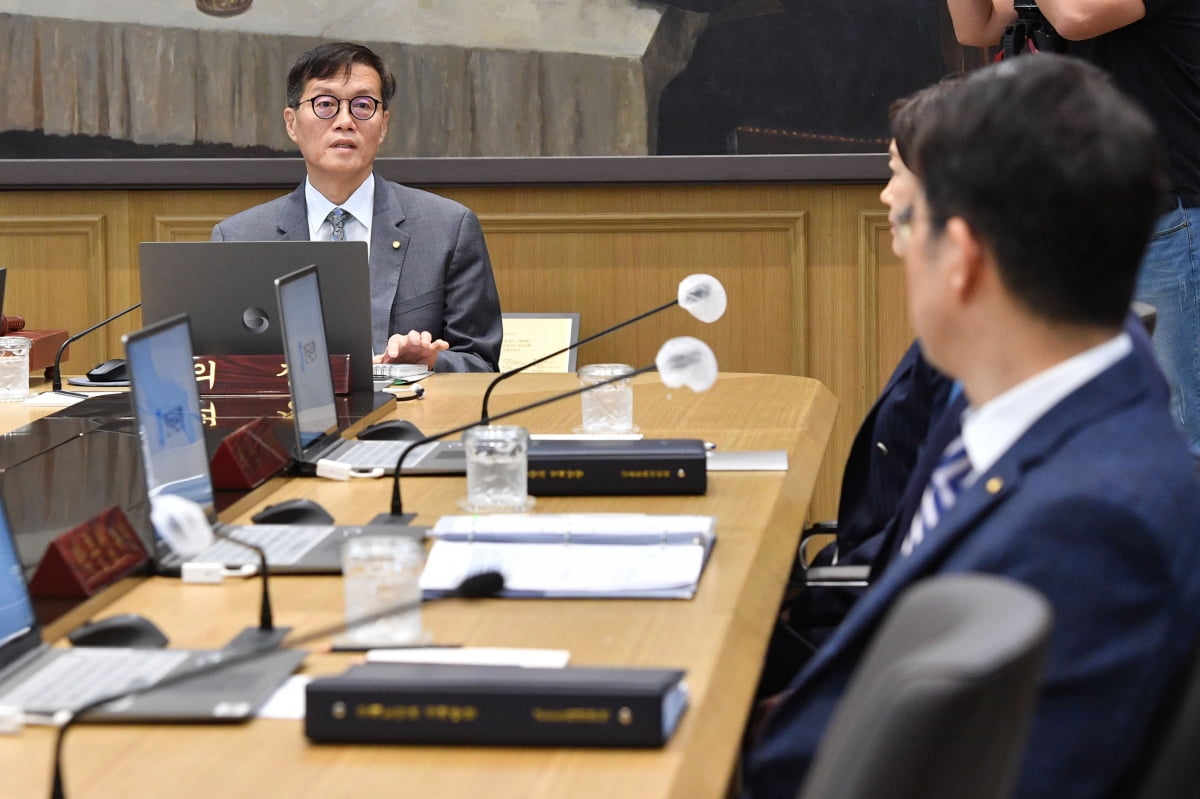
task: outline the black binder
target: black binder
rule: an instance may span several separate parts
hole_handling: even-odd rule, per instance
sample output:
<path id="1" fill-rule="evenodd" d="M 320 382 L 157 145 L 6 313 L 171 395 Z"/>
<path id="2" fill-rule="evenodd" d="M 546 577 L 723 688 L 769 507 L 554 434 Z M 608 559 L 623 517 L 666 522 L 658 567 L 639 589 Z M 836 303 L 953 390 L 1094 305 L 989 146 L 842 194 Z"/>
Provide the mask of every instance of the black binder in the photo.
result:
<path id="1" fill-rule="evenodd" d="M 341 675 L 315 679 L 306 688 L 305 735 L 314 742 L 542 746 L 567 747 L 662 747 L 669 739 L 688 702 L 683 670 L 665 669 L 568 667 L 560 669 L 428 664 L 370 663 L 352 667 Z"/>
<path id="2" fill-rule="evenodd" d="M 614 495 L 703 495 L 707 488 L 707 457 L 704 442 L 697 439 L 642 439 L 638 440 L 539 440 L 532 443 L 529 452 L 528 492 L 535 496 Z"/>

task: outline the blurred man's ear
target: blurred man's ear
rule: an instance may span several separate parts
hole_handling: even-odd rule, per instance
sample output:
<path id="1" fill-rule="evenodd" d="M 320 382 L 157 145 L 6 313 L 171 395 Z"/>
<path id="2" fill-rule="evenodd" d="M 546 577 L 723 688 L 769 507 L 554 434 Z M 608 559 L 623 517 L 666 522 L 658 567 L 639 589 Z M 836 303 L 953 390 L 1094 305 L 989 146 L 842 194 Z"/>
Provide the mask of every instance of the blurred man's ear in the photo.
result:
<path id="1" fill-rule="evenodd" d="M 991 254 L 966 221 L 960 217 L 951 217 L 947 222 L 943 231 L 941 245 L 943 251 L 939 254 L 945 259 L 948 280 L 951 288 L 960 301 L 968 300 L 977 287 L 983 269 L 992 263 Z"/>
<path id="2" fill-rule="evenodd" d="M 283 114 L 285 123 L 285 127 L 289 138 L 296 142 L 297 138 L 294 128 L 296 119 L 296 110 L 290 107 L 285 107 Z"/>

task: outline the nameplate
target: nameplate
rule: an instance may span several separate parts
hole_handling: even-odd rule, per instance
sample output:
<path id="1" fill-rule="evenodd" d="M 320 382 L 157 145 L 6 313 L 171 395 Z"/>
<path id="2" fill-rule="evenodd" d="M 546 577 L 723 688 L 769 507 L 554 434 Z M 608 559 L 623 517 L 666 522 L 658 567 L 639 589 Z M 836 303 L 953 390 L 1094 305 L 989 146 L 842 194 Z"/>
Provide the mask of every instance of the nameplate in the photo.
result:
<path id="1" fill-rule="evenodd" d="M 40 598 L 81 598 L 89 596 L 144 564 L 149 557 L 145 547 L 122 510 L 114 505 L 94 517 L 58 536 L 50 545 L 41 559 L 29 584 L 30 595 Z"/>
<path id="2" fill-rule="evenodd" d="M 216 449 L 210 463 L 210 468 L 213 485 L 217 490 L 246 490 L 254 488 L 282 470 L 290 460 L 290 455 L 276 433 L 271 421 L 266 417 L 259 417 L 239 427 L 223 439 Z"/>
<path id="3" fill-rule="evenodd" d="M 197 355 L 192 358 L 200 395 L 222 395 L 289 394 L 286 363 L 282 355 Z M 348 394 L 350 382 L 350 356 L 345 354 L 330 354 L 329 360 L 335 394 Z"/>

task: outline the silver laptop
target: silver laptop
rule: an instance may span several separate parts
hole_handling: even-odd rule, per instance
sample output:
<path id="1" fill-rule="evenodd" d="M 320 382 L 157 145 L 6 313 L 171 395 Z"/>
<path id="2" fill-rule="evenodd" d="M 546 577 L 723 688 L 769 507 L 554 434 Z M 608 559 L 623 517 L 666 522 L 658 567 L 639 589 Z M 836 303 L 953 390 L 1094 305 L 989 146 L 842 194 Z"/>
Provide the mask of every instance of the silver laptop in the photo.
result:
<path id="1" fill-rule="evenodd" d="M 294 438 L 291 452 L 301 473 L 314 474 L 320 460 L 332 461 L 365 471 L 378 469 L 392 475 L 400 456 L 413 442 L 346 439 L 338 423 L 328 356 L 321 284 L 317 268 L 307 267 L 276 280 L 278 303 L 293 410 Z M 465 472 L 465 459 L 460 441 L 439 441 L 424 444 L 405 458 L 403 474 L 461 474 Z"/>
<path id="2" fill-rule="evenodd" d="M 213 650 L 137 649 L 110 647 L 61 648 L 48 646 L 42 638 L 9 529 L 7 517 L 0 502 L 0 706 L 17 707 L 32 715 L 49 717 L 61 710 L 73 711 L 102 698 L 142 686 L 154 685 L 165 677 L 225 658 L 229 653 Z M 303 651 L 277 650 L 259 659 L 104 705 L 92 712 L 101 719 L 139 721 L 236 721 L 249 719 L 304 658 Z"/>
<path id="3" fill-rule="evenodd" d="M 341 573 L 340 554 L 344 540 L 362 534 L 420 536 L 421 530 L 400 525 L 369 526 L 295 525 L 264 525 L 228 526 L 217 521 L 209 463 L 192 356 L 189 322 L 187 316 L 175 316 L 124 337 L 134 412 L 139 434 L 148 498 L 165 493 L 182 495 L 202 505 L 216 531 L 263 548 L 272 573 Z M 232 542 L 218 539 L 213 546 L 186 560 L 200 562 L 218 562 L 233 566 L 259 563 L 256 553 Z M 157 536 L 155 546 L 158 568 L 171 574 L 179 570 L 184 559 Z"/>
<path id="4" fill-rule="evenodd" d="M 374 391 L 368 259 L 366 242 L 277 241 L 273 242 L 147 242 L 139 245 L 142 318 L 147 325 L 184 312 L 190 316 L 195 350 L 204 354 L 280 354 L 283 350 L 276 315 L 274 279 L 308 265 L 315 265 L 324 277 L 324 304 L 336 322 L 330 342 L 334 353 L 350 354 L 350 388 L 354 391 Z"/>

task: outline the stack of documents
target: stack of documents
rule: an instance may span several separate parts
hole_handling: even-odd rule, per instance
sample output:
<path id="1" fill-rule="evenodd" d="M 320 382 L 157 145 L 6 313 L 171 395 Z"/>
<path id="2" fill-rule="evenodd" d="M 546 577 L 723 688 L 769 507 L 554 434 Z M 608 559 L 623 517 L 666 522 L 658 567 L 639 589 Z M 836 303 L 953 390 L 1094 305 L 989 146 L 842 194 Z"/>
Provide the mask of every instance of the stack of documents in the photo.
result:
<path id="1" fill-rule="evenodd" d="M 714 516 L 630 514 L 508 514 L 489 516 L 444 516 L 429 534 L 435 539 L 421 578 L 421 587 L 429 596 L 450 592 L 471 574 L 495 570 L 505 578 L 504 596 L 516 597 L 591 598 L 692 598 L 715 538 Z"/>

